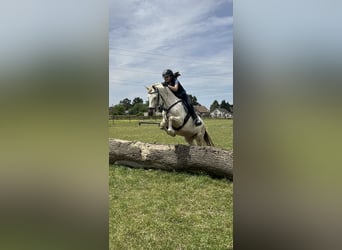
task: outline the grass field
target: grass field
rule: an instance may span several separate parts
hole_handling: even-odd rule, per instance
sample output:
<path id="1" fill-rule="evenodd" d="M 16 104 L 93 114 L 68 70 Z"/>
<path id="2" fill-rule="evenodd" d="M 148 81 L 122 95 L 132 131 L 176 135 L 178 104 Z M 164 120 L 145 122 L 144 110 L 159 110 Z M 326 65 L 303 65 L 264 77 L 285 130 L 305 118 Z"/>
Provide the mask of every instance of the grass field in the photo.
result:
<path id="1" fill-rule="evenodd" d="M 233 245 L 233 183 L 223 179 L 214 179 L 204 175 L 193 175 L 184 173 L 168 172 L 152 170 L 133 169 L 121 166 L 111 165 L 109 172 L 109 192 L 110 198 L 109 225 L 110 235 L 109 239 L 110 249 L 232 249 Z M 128 140 L 136 140 L 153 143 L 178 144 L 185 144 L 184 139 L 178 136 L 174 137 L 169 136 L 156 125 L 144 125 L 138 126 L 138 121 L 126 121 L 109 122 L 109 137 Z M 209 133 L 217 147 L 232 149 L 232 120 L 205 120 Z"/>
<path id="2" fill-rule="evenodd" d="M 155 124 L 149 125 L 143 125 L 139 126 L 137 120 L 116 120 L 113 122 L 109 120 L 109 137 L 112 138 L 127 140 L 137 140 L 145 142 L 153 143 L 172 144 L 186 144 L 184 138 L 179 136 L 173 137 L 168 135 Z M 204 121 L 210 136 L 212 139 L 216 147 L 228 149 L 232 149 L 233 139 L 232 141 L 233 131 L 232 127 L 234 121 L 225 119 L 209 119 Z M 160 120 L 150 120 L 156 122 Z"/>

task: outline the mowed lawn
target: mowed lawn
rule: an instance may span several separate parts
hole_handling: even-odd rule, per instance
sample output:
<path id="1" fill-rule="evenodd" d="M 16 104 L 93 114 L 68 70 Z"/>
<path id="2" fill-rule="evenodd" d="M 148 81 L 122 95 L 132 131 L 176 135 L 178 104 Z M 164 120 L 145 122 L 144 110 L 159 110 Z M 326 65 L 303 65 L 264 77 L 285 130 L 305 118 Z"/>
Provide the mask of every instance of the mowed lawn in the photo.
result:
<path id="1" fill-rule="evenodd" d="M 113 122 L 109 120 L 109 138 L 113 138 L 127 140 L 135 140 L 152 143 L 171 144 L 187 144 L 184 139 L 184 137 L 179 136 L 173 137 L 168 135 L 155 124 L 143 124 L 139 126 L 137 120 L 116 120 Z M 233 139 L 233 121 L 226 119 L 208 119 L 204 120 L 207 130 L 215 145 L 217 147 L 228 149 L 232 149 Z M 153 122 L 160 122 L 160 120 L 146 120 Z"/>
<path id="2" fill-rule="evenodd" d="M 109 222 L 110 235 L 109 239 L 110 249 L 232 249 L 233 245 L 233 183 L 225 179 L 214 179 L 209 176 L 151 170 L 133 169 L 122 166 L 110 165 L 109 175 L 109 193 L 110 199 Z M 178 144 L 186 144 L 181 136 L 172 137 L 167 135 L 155 125 L 144 125 L 138 126 L 138 121 L 125 121 L 109 122 L 109 137 L 128 140 L 136 140 L 153 143 Z M 232 120 L 205 120 L 209 133 L 217 147 L 232 149 Z"/>

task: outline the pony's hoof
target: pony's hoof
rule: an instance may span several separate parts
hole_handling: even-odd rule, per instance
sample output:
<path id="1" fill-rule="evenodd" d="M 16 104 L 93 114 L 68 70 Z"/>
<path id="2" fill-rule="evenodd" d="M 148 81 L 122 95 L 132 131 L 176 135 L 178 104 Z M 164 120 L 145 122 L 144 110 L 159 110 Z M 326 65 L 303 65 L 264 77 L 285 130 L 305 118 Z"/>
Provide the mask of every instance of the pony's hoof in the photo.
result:
<path id="1" fill-rule="evenodd" d="M 159 124 L 159 128 L 162 129 L 167 129 L 166 123 L 162 122 Z"/>
<path id="2" fill-rule="evenodd" d="M 168 129 L 167 132 L 169 135 L 174 137 L 175 136 L 175 132 L 172 130 Z"/>

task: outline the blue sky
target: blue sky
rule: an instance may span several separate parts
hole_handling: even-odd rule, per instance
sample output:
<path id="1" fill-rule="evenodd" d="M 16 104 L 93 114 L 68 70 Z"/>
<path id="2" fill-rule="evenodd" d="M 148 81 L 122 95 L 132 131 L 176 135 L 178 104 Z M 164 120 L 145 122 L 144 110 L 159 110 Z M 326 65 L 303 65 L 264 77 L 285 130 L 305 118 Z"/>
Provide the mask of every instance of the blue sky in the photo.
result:
<path id="1" fill-rule="evenodd" d="M 118 1 L 112 0 L 110 4 L 109 47 L 109 105 L 117 104 L 126 97 L 132 100 L 137 96 L 147 100 L 146 90 L 144 86 L 163 81 L 161 74 L 163 70 L 169 68 L 174 71 L 179 71 L 182 75 L 178 78 L 189 94 L 196 96 L 199 103 L 209 108 L 214 100 L 225 100 L 232 104 L 233 100 L 233 0 L 218 0 L 214 1 L 202 0 L 177 0 L 171 1 L 167 0 L 132 0 Z"/>

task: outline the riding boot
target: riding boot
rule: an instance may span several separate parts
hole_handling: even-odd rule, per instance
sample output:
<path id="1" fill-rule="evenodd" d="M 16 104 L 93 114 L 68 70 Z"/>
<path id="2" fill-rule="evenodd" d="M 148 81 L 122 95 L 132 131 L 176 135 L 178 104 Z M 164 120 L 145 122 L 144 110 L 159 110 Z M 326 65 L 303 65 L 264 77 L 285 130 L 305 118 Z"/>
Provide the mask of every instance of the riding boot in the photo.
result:
<path id="1" fill-rule="evenodd" d="M 202 123 L 195 113 L 192 113 L 191 116 L 193 119 L 195 126 L 199 126 L 203 124 Z"/>
<path id="2" fill-rule="evenodd" d="M 202 125 L 202 122 L 199 120 L 197 116 L 196 117 L 194 121 L 195 125 L 195 126 L 199 126 Z"/>
<path id="3" fill-rule="evenodd" d="M 185 101 L 188 108 L 188 113 L 189 111 L 190 115 L 193 119 L 195 126 L 199 126 L 203 124 L 202 123 L 198 118 L 196 114 L 192 104 L 191 105 L 191 101 L 189 97 L 187 95 L 187 98 L 185 98 Z"/>

